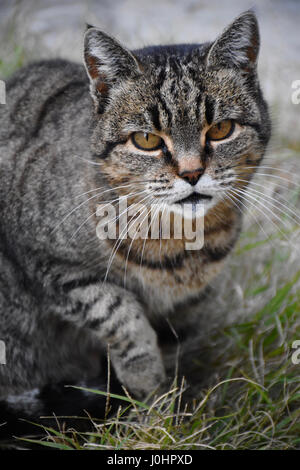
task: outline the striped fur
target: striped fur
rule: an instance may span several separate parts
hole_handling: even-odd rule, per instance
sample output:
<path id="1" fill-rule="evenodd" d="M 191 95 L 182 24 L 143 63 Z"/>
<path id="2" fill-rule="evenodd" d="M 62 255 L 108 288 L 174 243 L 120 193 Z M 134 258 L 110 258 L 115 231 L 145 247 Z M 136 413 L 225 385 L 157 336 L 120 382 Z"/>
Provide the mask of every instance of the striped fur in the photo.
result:
<path id="1" fill-rule="evenodd" d="M 263 156 L 270 134 L 268 111 L 258 83 L 256 64 L 259 40 L 256 20 L 252 12 L 245 12 L 213 44 L 161 46 L 149 47 L 130 52 L 114 39 L 94 28 L 89 28 L 85 37 L 85 67 L 59 60 L 36 63 L 21 70 L 7 83 L 7 105 L 0 110 L 0 339 L 6 341 L 7 365 L 0 365 L 0 397 L 4 398 L 55 383 L 90 380 L 101 374 L 101 359 L 109 343 L 112 363 L 119 380 L 137 396 L 143 396 L 166 380 L 164 366 L 154 329 L 157 317 L 175 315 L 178 305 L 196 305 L 199 295 L 221 269 L 236 241 L 241 227 L 240 201 L 227 198 L 229 188 L 246 187 Z M 111 264 L 107 270 L 115 240 L 100 241 L 96 236 L 97 203 L 128 195 L 132 203 L 142 201 L 145 196 L 164 204 L 168 211 L 181 211 L 179 200 L 190 193 L 191 185 L 182 176 L 188 171 L 203 174 L 195 186 L 198 192 L 212 196 L 205 203 L 205 242 L 202 251 L 186 251 L 185 240 L 125 240 L 120 243 Z M 164 145 L 154 153 L 137 150 L 131 142 L 131 133 L 139 131 L 154 133 L 163 138 Z M 206 140 L 205 135 L 210 126 L 225 119 L 233 119 L 237 124 L 233 136 L 217 144 Z M 144 190 L 143 195 L 129 195 Z"/>

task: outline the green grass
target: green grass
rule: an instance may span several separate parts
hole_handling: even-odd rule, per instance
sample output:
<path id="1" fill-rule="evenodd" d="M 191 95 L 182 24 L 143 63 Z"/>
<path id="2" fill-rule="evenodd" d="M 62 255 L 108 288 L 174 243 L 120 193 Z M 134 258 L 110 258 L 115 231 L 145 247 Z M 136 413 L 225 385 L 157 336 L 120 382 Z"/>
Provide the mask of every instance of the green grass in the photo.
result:
<path id="1" fill-rule="evenodd" d="M 128 410 L 127 403 L 114 418 L 101 421 L 93 420 L 94 431 L 82 433 L 67 429 L 63 431 L 58 429 L 45 428 L 46 436 L 39 441 L 31 440 L 30 442 L 61 449 L 190 449 L 289 449 L 300 448 L 300 389 L 299 366 L 293 366 L 289 354 L 289 342 L 281 344 L 276 325 L 269 326 L 250 322 L 246 324 L 232 326 L 226 332 L 235 342 L 235 346 L 232 350 L 232 366 L 228 357 L 225 378 L 207 390 L 202 392 L 202 396 L 184 409 L 178 405 L 178 400 L 182 394 L 180 387 L 159 399 L 150 407 L 133 403 Z M 293 317 L 288 307 L 279 315 L 279 320 L 286 327 Z"/>
<path id="2" fill-rule="evenodd" d="M 8 60 L 8 58 L 4 58 L 0 56 L 0 77 L 1 79 L 5 79 L 9 77 L 11 75 L 17 70 L 24 65 L 25 57 L 25 53 L 22 47 L 20 46 L 15 46 L 13 52 L 10 56 Z"/>

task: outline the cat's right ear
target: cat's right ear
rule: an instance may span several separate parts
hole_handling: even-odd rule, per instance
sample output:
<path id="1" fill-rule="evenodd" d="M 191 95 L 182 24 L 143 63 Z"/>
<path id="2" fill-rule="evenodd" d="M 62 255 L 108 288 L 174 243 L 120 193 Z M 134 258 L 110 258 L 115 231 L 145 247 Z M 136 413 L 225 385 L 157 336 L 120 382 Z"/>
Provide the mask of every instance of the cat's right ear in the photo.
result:
<path id="1" fill-rule="evenodd" d="M 128 50 L 121 45 L 118 41 L 94 27 L 89 27 L 85 34 L 84 41 L 84 61 L 87 72 L 91 82 L 91 94 L 95 102 L 97 109 L 101 109 L 106 101 L 111 88 L 125 80 L 132 78 L 142 73 L 141 68 L 135 56 Z"/>
<path id="2" fill-rule="evenodd" d="M 252 10 L 248 10 L 235 19 L 225 30 L 210 47 L 207 57 L 207 66 L 217 67 L 234 68 L 240 69 L 249 72 L 255 70 L 256 68 L 260 42 L 258 25 L 256 17 Z"/>

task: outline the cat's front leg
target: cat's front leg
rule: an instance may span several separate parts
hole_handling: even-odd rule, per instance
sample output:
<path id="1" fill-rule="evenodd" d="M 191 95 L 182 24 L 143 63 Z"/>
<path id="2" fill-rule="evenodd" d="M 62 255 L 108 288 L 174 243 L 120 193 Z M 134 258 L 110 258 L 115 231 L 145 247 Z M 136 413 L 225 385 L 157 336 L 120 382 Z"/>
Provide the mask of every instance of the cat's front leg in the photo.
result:
<path id="1" fill-rule="evenodd" d="M 123 385 L 136 396 L 142 398 L 163 384 L 166 379 L 161 353 L 158 347 L 156 335 L 144 313 L 142 305 L 137 300 L 133 294 L 116 286 L 106 283 L 99 289 L 99 285 L 73 289 L 69 294 L 70 299 L 77 310 L 71 314 L 66 314 L 67 318 L 73 320 L 81 326 L 91 329 L 105 346 L 109 344 L 111 361 L 118 378 Z M 77 309 L 80 303 L 81 308 Z"/>

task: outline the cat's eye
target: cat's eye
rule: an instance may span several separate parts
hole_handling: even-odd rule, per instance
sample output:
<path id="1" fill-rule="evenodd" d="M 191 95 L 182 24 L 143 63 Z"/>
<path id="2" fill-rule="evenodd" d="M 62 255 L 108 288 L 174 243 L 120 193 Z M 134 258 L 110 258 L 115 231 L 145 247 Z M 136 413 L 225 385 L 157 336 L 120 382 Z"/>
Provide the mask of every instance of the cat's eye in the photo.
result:
<path id="1" fill-rule="evenodd" d="M 132 134 L 132 141 L 135 146 L 140 149 L 149 151 L 156 150 L 162 146 L 163 140 L 162 138 L 154 134 L 150 133 L 138 132 L 136 132 Z"/>
<path id="2" fill-rule="evenodd" d="M 235 125 L 233 121 L 231 120 L 224 120 L 214 125 L 207 131 L 206 136 L 209 140 L 214 141 L 222 140 L 227 138 L 233 133 Z"/>

